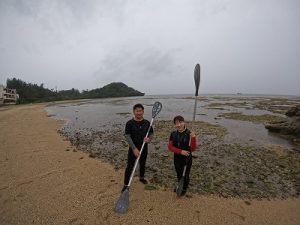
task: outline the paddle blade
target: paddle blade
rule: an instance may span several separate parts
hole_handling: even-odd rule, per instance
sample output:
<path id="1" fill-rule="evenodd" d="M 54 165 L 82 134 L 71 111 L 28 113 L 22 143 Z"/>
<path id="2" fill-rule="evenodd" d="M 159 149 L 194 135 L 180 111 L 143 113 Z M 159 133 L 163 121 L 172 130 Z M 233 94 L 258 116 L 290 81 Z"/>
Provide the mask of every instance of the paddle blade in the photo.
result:
<path id="1" fill-rule="evenodd" d="M 183 190 L 184 182 L 184 176 L 181 177 L 183 178 L 181 178 L 177 188 L 176 190 L 177 196 L 181 196 Z"/>
<path id="2" fill-rule="evenodd" d="M 198 96 L 198 92 L 200 83 L 200 66 L 198 63 L 195 67 L 194 73 L 194 77 L 196 90 L 195 96 Z"/>
<path id="3" fill-rule="evenodd" d="M 129 190 L 127 187 L 121 194 L 116 204 L 115 208 L 115 212 L 121 214 L 123 214 L 127 212 L 129 207 Z"/>
<path id="4" fill-rule="evenodd" d="M 154 118 L 158 115 L 162 108 L 162 104 L 161 103 L 157 101 L 157 102 L 154 103 L 152 110 L 152 118 Z"/>

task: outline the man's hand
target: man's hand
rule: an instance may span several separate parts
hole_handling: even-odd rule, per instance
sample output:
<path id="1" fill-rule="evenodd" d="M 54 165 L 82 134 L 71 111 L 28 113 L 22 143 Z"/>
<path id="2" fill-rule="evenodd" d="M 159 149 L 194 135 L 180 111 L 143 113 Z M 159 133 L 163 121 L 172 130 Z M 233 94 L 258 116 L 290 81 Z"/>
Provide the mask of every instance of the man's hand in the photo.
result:
<path id="1" fill-rule="evenodd" d="M 136 148 L 134 150 L 133 148 L 133 153 L 136 158 L 140 155 L 140 151 Z"/>
<path id="2" fill-rule="evenodd" d="M 190 152 L 188 151 L 182 150 L 181 153 L 181 155 L 185 156 L 189 156 Z"/>
<path id="3" fill-rule="evenodd" d="M 148 143 L 152 140 L 150 138 L 146 137 L 145 136 L 144 141 L 146 143 Z"/>

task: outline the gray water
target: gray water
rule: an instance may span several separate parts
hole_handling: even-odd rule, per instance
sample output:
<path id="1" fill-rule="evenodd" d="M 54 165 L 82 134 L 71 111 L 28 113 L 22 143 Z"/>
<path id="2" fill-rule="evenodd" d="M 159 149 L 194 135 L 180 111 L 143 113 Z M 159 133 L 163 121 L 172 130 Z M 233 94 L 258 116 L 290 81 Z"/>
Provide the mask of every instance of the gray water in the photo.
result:
<path id="1" fill-rule="evenodd" d="M 192 120 L 193 109 L 194 105 L 194 99 L 187 99 L 188 95 L 173 95 L 171 96 L 154 96 L 132 97 L 89 100 L 78 103 L 70 103 L 53 105 L 46 108 L 48 114 L 56 118 L 66 120 L 65 126 L 72 130 L 83 129 L 103 130 L 117 125 L 124 124 L 132 117 L 132 106 L 137 103 L 142 103 L 145 107 L 145 118 L 151 120 L 151 112 L 152 106 L 155 101 L 161 101 L 163 108 L 157 119 L 160 120 L 172 120 L 175 115 L 183 115 L 186 120 Z M 269 99 L 271 96 L 251 96 L 227 95 L 204 95 L 206 99 L 198 101 L 196 121 L 204 121 L 213 124 L 218 124 L 225 127 L 229 132 L 225 137 L 224 141 L 228 143 L 244 143 L 254 145 L 259 145 L 274 144 L 283 146 L 287 148 L 293 147 L 292 143 L 273 134 L 270 134 L 263 124 L 229 119 L 218 117 L 218 113 L 231 112 L 240 112 L 249 115 L 262 115 L 264 114 L 279 115 L 268 111 L 254 108 L 251 102 L 263 99 Z M 231 103 L 245 101 L 250 102 L 244 107 L 221 106 L 224 110 L 213 109 L 206 107 L 212 103 Z M 294 101 L 298 101 L 298 98 L 289 97 Z"/>

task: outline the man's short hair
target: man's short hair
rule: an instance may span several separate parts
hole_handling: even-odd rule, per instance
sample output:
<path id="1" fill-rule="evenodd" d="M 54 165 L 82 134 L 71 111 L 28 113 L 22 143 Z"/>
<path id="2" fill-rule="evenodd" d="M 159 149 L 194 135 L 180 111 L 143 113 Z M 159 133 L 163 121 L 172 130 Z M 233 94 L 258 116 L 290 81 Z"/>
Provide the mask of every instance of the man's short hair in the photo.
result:
<path id="1" fill-rule="evenodd" d="M 138 108 L 140 108 L 144 110 L 144 108 L 142 104 L 138 103 L 139 104 L 135 104 L 133 107 L 133 111 L 134 110 Z"/>
<path id="2" fill-rule="evenodd" d="M 176 121 L 183 122 L 184 122 L 184 118 L 182 116 L 178 115 L 179 116 L 175 116 L 173 120 L 174 125 L 176 122 Z"/>

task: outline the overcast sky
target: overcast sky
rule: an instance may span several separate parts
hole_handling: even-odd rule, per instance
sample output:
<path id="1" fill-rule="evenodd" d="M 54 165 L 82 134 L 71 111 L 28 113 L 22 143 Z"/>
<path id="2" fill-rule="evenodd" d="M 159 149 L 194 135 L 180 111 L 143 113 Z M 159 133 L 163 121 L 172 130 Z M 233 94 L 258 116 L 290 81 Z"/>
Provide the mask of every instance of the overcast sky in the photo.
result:
<path id="1" fill-rule="evenodd" d="M 17 77 L 27 82 L 42 84 L 47 88 L 68 89 L 73 87 L 80 90 L 101 87 L 111 82 L 121 81 L 134 88 L 147 94 L 157 94 L 194 93 L 193 71 L 197 62 L 201 64 L 201 76 L 200 93 L 230 93 L 289 94 L 300 95 L 300 0 L 294 0 L 95 0 L 0 0 L 0 83 L 5 84 L 7 78 Z"/>

